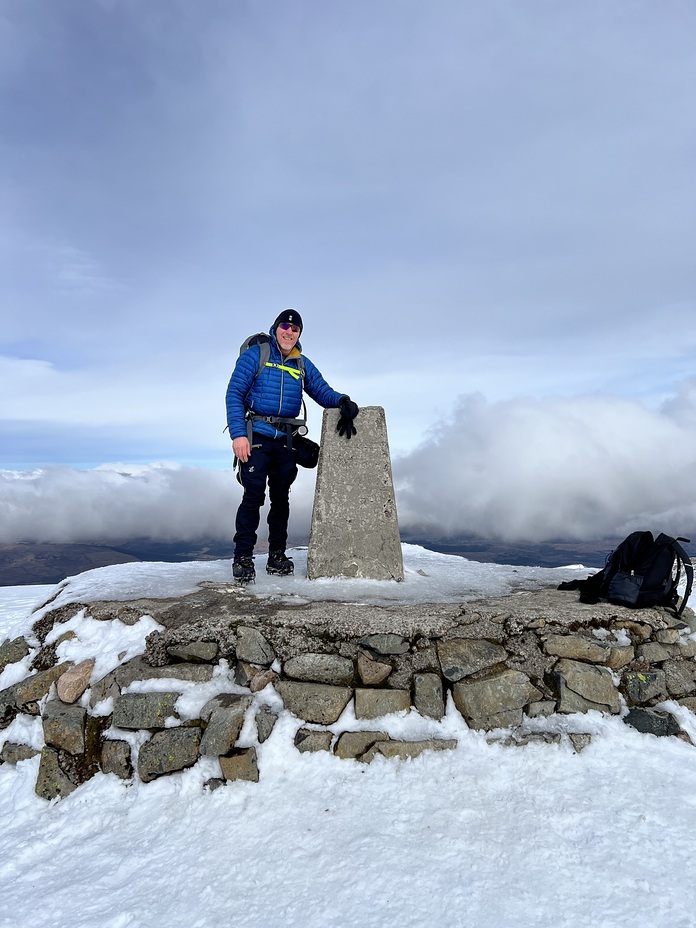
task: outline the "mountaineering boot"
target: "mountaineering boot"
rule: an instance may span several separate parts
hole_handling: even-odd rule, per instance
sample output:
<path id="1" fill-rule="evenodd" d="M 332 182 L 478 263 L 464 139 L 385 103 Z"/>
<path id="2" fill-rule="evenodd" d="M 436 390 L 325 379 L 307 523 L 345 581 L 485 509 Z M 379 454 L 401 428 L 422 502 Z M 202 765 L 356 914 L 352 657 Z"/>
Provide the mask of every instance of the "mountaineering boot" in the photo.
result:
<path id="1" fill-rule="evenodd" d="M 255 570 L 253 557 L 235 557 L 233 563 L 233 578 L 237 580 L 241 583 L 249 583 L 255 581 Z"/>
<path id="2" fill-rule="evenodd" d="M 292 560 L 286 556 L 283 551 L 270 551 L 268 557 L 266 570 L 268 574 L 289 575 L 294 573 L 294 564 Z"/>

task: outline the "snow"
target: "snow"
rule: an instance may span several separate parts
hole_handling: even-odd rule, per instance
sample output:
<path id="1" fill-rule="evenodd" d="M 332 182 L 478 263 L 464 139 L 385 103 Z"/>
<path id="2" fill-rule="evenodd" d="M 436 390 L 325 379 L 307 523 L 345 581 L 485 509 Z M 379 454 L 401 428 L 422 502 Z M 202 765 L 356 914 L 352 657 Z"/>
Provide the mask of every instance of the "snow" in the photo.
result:
<path id="1" fill-rule="evenodd" d="M 616 718 L 593 713 L 528 721 L 528 730 L 560 733 L 561 743 L 509 747 L 490 742 L 491 735 L 470 731 L 450 702 L 442 723 L 404 712 L 371 723 L 357 722 L 349 706 L 332 730 L 379 728 L 398 738 L 455 737 L 459 747 L 403 762 L 378 758 L 370 766 L 324 754 L 299 754 L 292 742 L 300 722 L 283 709 L 272 687 L 257 693 L 241 735 L 242 746 L 257 745 L 261 782 L 235 782 L 210 793 L 202 784 L 219 773 L 216 759 L 203 759 L 192 769 L 145 784 L 100 774 L 63 800 L 47 803 L 33 793 L 39 758 L 0 766 L 0 887 L 3 903 L 0 925 L 21 928 L 66 925 L 84 928 L 184 928 L 322 926 L 433 926 L 615 928 L 641 923 L 675 928 L 696 924 L 692 836 L 696 827 L 696 752 L 680 739 L 642 735 Z M 357 601 L 428 602 L 436 591 L 440 600 L 507 593 L 521 585 L 555 582 L 560 571 L 478 564 L 405 546 L 406 578 L 403 584 L 305 580 L 303 552 L 294 552 L 299 576 L 286 582 L 260 575 L 254 595 Z M 54 588 L 0 587 L 0 638 L 26 634 L 39 613 L 31 610 L 57 593 L 65 602 L 183 594 L 202 580 L 228 582 L 229 561 L 199 564 L 135 564 L 91 571 Z M 93 623 L 80 611 L 70 624 L 78 637 L 60 646 L 74 661 L 90 649 L 104 667 L 118 657 L 110 622 Z M 202 701 L 230 686 L 229 668 L 223 663 L 208 685 L 158 680 L 182 693 L 177 706 L 183 718 L 194 718 Z M 0 738 L 41 746 L 41 720 L 21 717 L 0 733 Z M 263 703 L 281 712 L 269 741 L 256 745 L 252 710 Z M 124 630 L 120 651 L 137 649 L 152 618 Z M 592 733 L 591 745 L 575 754 L 567 735 L 574 731 Z M 696 725 L 689 710 L 667 703 L 696 741 Z"/>

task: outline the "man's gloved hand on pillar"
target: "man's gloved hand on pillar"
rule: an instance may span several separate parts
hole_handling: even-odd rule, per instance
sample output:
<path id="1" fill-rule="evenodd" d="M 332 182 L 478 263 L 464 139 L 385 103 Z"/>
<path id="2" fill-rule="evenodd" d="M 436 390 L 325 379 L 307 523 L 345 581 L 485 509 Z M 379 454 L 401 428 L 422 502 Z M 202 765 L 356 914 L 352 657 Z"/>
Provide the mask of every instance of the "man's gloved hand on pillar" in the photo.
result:
<path id="1" fill-rule="evenodd" d="M 348 440 L 357 433 L 353 420 L 357 415 L 359 411 L 359 406 L 346 395 L 341 397 L 339 404 L 340 416 L 337 425 L 337 431 L 340 437 L 345 436 Z"/>

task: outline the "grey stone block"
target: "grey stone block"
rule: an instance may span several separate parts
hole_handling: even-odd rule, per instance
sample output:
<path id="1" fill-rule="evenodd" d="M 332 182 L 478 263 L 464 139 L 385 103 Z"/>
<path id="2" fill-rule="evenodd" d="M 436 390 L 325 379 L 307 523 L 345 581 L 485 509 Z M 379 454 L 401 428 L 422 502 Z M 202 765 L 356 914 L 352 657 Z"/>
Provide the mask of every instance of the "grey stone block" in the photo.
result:
<path id="1" fill-rule="evenodd" d="M 304 728 L 300 728 L 295 735 L 294 744 L 297 749 L 302 753 L 311 753 L 330 750 L 333 734 L 331 731 L 321 731 Z"/>
<path id="2" fill-rule="evenodd" d="M 369 578 L 380 580 L 403 580 L 403 563 L 384 410 L 380 407 L 362 407 L 355 421 L 357 434 L 348 441 L 337 434 L 338 409 L 324 410 L 320 452 L 307 562 L 308 578 L 313 579 L 336 576 Z"/>
<path id="3" fill-rule="evenodd" d="M 587 636 L 570 634 L 572 635 L 550 635 L 544 645 L 545 652 L 552 656 L 599 664 L 606 664 L 610 656 L 610 648 Z"/>
<path id="4" fill-rule="evenodd" d="M 616 714 L 620 711 L 619 694 L 615 687 L 610 671 L 605 668 L 561 658 L 555 666 L 554 675 L 557 681 L 559 693 L 558 711 L 565 714 L 594 710 Z"/>
<path id="5" fill-rule="evenodd" d="M 130 746 L 127 742 L 119 740 L 107 740 L 102 744 L 101 759 L 101 764 L 102 772 L 106 774 L 113 773 L 119 778 L 125 780 L 131 779 L 133 775 L 133 769 L 131 761 L 131 750 Z"/>
<path id="6" fill-rule="evenodd" d="M 237 632 L 236 656 L 238 660 L 267 667 L 274 661 L 276 655 L 273 648 L 263 634 L 258 629 L 241 626 Z"/>
<path id="7" fill-rule="evenodd" d="M 6 742 L 3 746 L 0 752 L 0 763 L 5 763 L 16 764 L 24 760 L 30 759 L 41 752 L 27 745 L 10 742 Z"/>
<path id="8" fill-rule="evenodd" d="M 225 780 L 244 780 L 254 782 L 258 782 L 259 778 L 259 773 L 256 752 L 254 746 L 246 749 L 239 749 L 234 751 L 228 756 L 220 757 L 220 765 Z"/>
<path id="9" fill-rule="evenodd" d="M 63 662 L 47 670 L 32 675 L 23 680 L 12 687 L 14 704 L 19 708 L 38 701 L 48 694 L 51 686 L 72 664 L 68 662 Z"/>
<path id="10" fill-rule="evenodd" d="M 374 660 L 365 653 L 361 651 L 358 655 L 357 662 L 358 675 L 362 683 L 369 685 L 379 685 L 387 680 L 392 670 L 392 666 L 385 662 Z"/>
<path id="11" fill-rule="evenodd" d="M 352 660 L 331 654 L 304 653 L 290 659 L 283 664 L 283 673 L 293 679 L 308 682 L 315 682 L 333 685 L 352 685 L 354 677 L 354 666 Z"/>
<path id="12" fill-rule="evenodd" d="M 215 660 L 219 652 L 218 643 L 209 641 L 195 641 L 188 644 L 172 645 L 166 649 L 168 655 L 176 659 L 191 663 L 208 662 Z"/>
<path id="13" fill-rule="evenodd" d="M 200 745 L 200 754 L 207 756 L 218 756 L 229 753 L 235 744 L 243 725 L 246 711 L 251 702 L 251 697 L 244 697 L 237 700 L 229 706 L 220 706 L 212 711 Z"/>
<path id="14" fill-rule="evenodd" d="M 380 634 L 373 634 L 363 637 L 359 642 L 359 646 L 367 651 L 372 658 L 378 660 L 382 657 L 396 656 L 404 654 L 409 651 L 409 643 L 403 636 L 389 633 L 382 633 Z"/>
<path id="15" fill-rule="evenodd" d="M 639 708 L 631 709 L 622 721 L 643 733 L 652 734 L 659 737 L 663 736 L 676 735 L 681 729 L 675 718 L 671 714 L 653 709 Z"/>
<path id="16" fill-rule="evenodd" d="M 59 751 L 46 745 L 42 751 L 35 789 L 35 793 L 41 798 L 48 800 L 65 797 L 78 787 L 62 769 L 59 763 Z"/>
<path id="17" fill-rule="evenodd" d="M 262 706 L 256 714 L 255 721 L 257 731 L 257 735 L 259 743 L 263 743 L 269 738 L 278 719 L 278 715 L 267 706 Z"/>
<path id="18" fill-rule="evenodd" d="M 113 722 L 114 727 L 129 730 L 145 729 L 150 730 L 165 729 L 168 720 L 177 718 L 174 707 L 180 694 L 173 692 L 157 693 L 127 694 L 117 698 L 114 703 Z"/>
<path id="19" fill-rule="evenodd" d="M 64 703 L 57 699 L 47 701 L 43 710 L 42 721 L 44 737 L 46 744 L 74 755 L 83 753 L 85 749 L 85 738 L 86 710 L 79 706 Z"/>
<path id="20" fill-rule="evenodd" d="M 439 675 L 435 673 L 423 673 L 414 675 L 413 694 L 413 704 L 417 711 L 422 715 L 438 720 L 442 719 L 445 710 L 442 681 Z"/>
<path id="21" fill-rule="evenodd" d="M 457 708 L 471 726 L 474 719 L 483 720 L 514 710 L 519 710 L 519 721 L 513 724 L 521 723 L 521 711 L 524 706 L 541 698 L 541 693 L 531 683 L 528 677 L 520 671 L 504 670 L 484 680 L 457 682 L 453 688 L 453 698 Z M 479 727 L 489 727 L 482 722 Z M 495 725 L 492 727 L 508 727 Z"/>
<path id="22" fill-rule="evenodd" d="M 621 688 L 629 705 L 644 705 L 654 700 L 667 698 L 667 691 L 666 676 L 664 670 L 647 672 L 627 671 L 622 675 Z"/>
<path id="23" fill-rule="evenodd" d="M 0 646 L 0 674 L 8 664 L 15 663 L 19 661 L 29 654 L 29 646 L 23 637 L 18 637 L 12 640 L 6 639 Z"/>
<path id="24" fill-rule="evenodd" d="M 340 687 L 324 684 L 287 681 L 276 682 L 275 687 L 287 709 L 297 717 L 307 722 L 326 725 L 331 724 L 337 720 L 352 697 L 353 689 L 346 687 Z"/>
<path id="25" fill-rule="evenodd" d="M 410 693 L 406 690 L 395 689 L 359 688 L 355 690 L 355 715 L 357 719 L 370 719 L 379 718 L 385 715 L 410 709 Z"/>
<path id="26" fill-rule="evenodd" d="M 169 729 L 158 732 L 147 742 L 141 746 L 138 757 L 138 772 L 142 782 L 148 782 L 162 776 L 177 772 L 193 765 L 200 755 L 198 750 L 201 738 L 201 729 L 197 727 L 187 727 Z"/>
<path id="27" fill-rule="evenodd" d="M 529 705 L 525 707 L 525 714 L 530 718 L 536 718 L 549 717 L 555 713 L 556 709 L 556 702 L 552 700 L 542 700 L 530 703 Z"/>
<path id="28" fill-rule="evenodd" d="M 372 746 L 378 742 L 391 740 L 387 733 L 379 731 L 356 731 L 354 732 L 345 732 L 340 735 L 334 749 L 334 753 L 339 757 L 343 759 L 360 759 Z"/>
<path id="29" fill-rule="evenodd" d="M 408 760 L 419 756 L 426 751 L 437 751 L 452 750 L 456 748 L 458 743 L 455 739 L 428 739 L 414 742 L 394 741 L 384 741 L 375 743 L 361 758 L 362 762 L 369 763 L 377 756 L 382 756 L 388 758 L 397 758 L 401 760 Z"/>
<path id="30" fill-rule="evenodd" d="M 455 683 L 476 672 L 504 661 L 507 656 L 507 651 L 501 646 L 484 639 L 475 639 L 453 638 L 437 642 L 437 652 L 443 674 L 448 681 Z"/>

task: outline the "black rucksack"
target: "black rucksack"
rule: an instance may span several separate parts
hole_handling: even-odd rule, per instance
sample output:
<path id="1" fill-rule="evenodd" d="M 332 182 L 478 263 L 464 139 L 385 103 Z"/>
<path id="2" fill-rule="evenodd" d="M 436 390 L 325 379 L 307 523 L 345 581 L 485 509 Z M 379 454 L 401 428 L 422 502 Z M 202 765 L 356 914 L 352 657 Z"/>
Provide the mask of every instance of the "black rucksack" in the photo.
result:
<path id="1" fill-rule="evenodd" d="M 690 541 L 684 537 L 674 538 L 663 533 L 654 538 L 650 531 L 635 531 L 628 536 L 607 557 L 605 567 L 597 573 L 583 580 L 575 580 L 560 584 L 558 589 L 568 590 L 579 589 L 581 602 L 592 603 L 605 599 L 612 603 L 638 608 L 653 606 L 661 606 L 673 609 L 679 617 L 682 613 L 690 596 L 693 583 L 693 566 L 690 558 L 680 543 Z M 685 592 L 678 609 L 678 587 L 683 572 L 686 578 Z"/>

